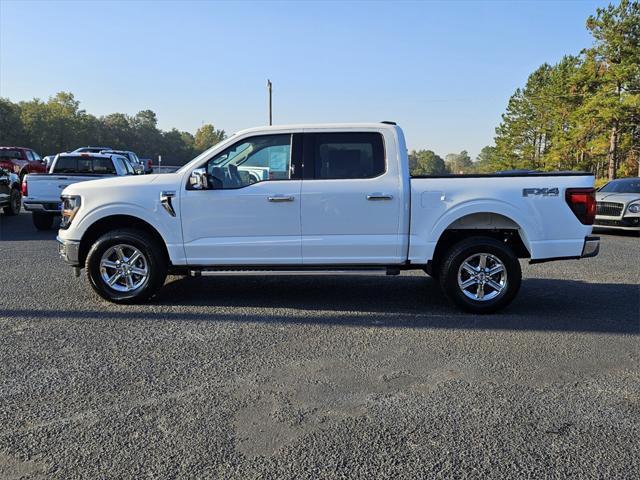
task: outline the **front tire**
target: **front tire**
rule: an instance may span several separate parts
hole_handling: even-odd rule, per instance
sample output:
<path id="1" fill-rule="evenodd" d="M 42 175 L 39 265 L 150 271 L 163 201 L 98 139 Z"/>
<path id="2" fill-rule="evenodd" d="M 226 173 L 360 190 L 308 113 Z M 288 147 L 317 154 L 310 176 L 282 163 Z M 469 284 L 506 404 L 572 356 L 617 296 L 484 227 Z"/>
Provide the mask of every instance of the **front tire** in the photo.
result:
<path id="1" fill-rule="evenodd" d="M 517 257 L 510 248 L 500 241 L 487 237 L 470 237 L 454 245 L 445 255 L 440 268 L 439 279 L 442 290 L 449 300 L 461 308 L 469 312 L 479 314 L 491 313 L 503 308 L 511 302 L 519 290 L 521 283 L 521 268 Z"/>
<path id="2" fill-rule="evenodd" d="M 93 289 L 103 298 L 112 302 L 126 304 L 143 302 L 155 294 L 163 286 L 167 273 L 167 260 L 161 247 L 155 239 L 143 231 L 132 229 L 119 229 L 104 234 L 95 242 L 88 253 L 85 266 L 89 280 Z"/>
<path id="3" fill-rule="evenodd" d="M 15 216 L 19 214 L 21 209 L 22 196 L 19 190 L 15 188 L 12 188 L 10 196 L 10 202 L 8 206 L 4 207 L 3 211 L 5 215 L 11 216 Z"/>
<path id="4" fill-rule="evenodd" d="M 36 229 L 42 231 L 49 230 L 52 228 L 54 220 L 54 215 L 47 213 L 33 213 L 32 216 L 33 223 Z"/>

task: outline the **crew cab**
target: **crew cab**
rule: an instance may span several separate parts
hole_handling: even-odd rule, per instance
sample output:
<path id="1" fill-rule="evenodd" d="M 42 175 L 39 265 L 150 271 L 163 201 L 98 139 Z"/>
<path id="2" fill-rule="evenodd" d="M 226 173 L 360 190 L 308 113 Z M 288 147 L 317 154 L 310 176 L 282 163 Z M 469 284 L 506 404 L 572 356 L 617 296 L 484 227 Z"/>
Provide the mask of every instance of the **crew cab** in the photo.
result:
<path id="1" fill-rule="evenodd" d="M 46 173 L 46 164 L 35 151 L 29 148 L 19 147 L 0 147 L 0 168 L 13 172 L 19 176 L 21 181 L 27 173 Z"/>
<path id="2" fill-rule="evenodd" d="M 23 203 L 25 210 L 31 211 L 34 225 L 38 230 L 47 230 L 53 226 L 54 218 L 61 213 L 61 201 L 60 194 L 69 185 L 80 182 L 90 181 L 106 177 L 131 175 L 135 173 L 134 168 L 127 159 L 119 155 L 111 154 L 81 153 L 64 153 L 56 156 L 53 161 L 48 174 L 27 175 L 22 182 Z"/>
<path id="3" fill-rule="evenodd" d="M 175 173 L 107 179 L 71 185 L 62 192 L 63 218 L 58 236 L 61 257 L 79 273 L 85 267 L 90 284 L 101 297 L 114 302 L 129 303 L 147 300 L 162 287 L 167 273 L 196 275 L 345 273 L 396 274 L 409 269 L 425 270 L 438 281 L 447 296 L 457 305 L 471 312 L 487 313 L 508 305 L 517 293 L 521 282 L 520 257 L 536 262 L 596 256 L 600 239 L 591 236 L 595 209 L 594 176 L 580 172 L 420 177 L 411 177 L 403 131 L 393 123 L 379 123 L 263 127 L 242 131 L 204 152 Z"/>

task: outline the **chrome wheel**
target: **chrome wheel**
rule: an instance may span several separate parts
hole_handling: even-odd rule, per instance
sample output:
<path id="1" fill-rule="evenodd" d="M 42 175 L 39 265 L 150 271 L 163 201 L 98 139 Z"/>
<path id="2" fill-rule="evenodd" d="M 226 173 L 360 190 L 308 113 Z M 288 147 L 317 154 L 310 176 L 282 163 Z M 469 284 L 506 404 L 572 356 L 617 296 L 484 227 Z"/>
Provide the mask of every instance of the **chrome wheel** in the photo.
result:
<path id="1" fill-rule="evenodd" d="M 129 292 L 137 289 L 141 287 L 148 281 L 149 273 L 147 260 L 143 253 L 135 247 L 125 244 L 118 244 L 107 249 L 102 256 L 100 262 L 100 274 L 103 281 L 109 288 L 121 292 Z"/>
<path id="2" fill-rule="evenodd" d="M 466 297 L 476 301 L 488 301 L 493 299 L 500 295 L 507 287 L 507 273 L 504 263 L 497 257 L 491 254 L 485 253 L 478 253 L 470 256 L 462 262 L 459 268 L 457 277 L 458 285 Z"/>

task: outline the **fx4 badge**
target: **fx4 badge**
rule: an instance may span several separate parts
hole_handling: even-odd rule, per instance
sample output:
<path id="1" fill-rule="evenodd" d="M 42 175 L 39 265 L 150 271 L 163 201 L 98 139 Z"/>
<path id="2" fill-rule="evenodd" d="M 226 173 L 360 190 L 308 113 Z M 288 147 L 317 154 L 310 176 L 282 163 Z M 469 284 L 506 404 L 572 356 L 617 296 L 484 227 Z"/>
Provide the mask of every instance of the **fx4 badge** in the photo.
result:
<path id="1" fill-rule="evenodd" d="M 522 192 L 522 197 L 537 196 L 542 196 L 546 197 L 551 196 L 559 196 L 559 189 L 556 187 L 552 188 L 524 188 Z"/>

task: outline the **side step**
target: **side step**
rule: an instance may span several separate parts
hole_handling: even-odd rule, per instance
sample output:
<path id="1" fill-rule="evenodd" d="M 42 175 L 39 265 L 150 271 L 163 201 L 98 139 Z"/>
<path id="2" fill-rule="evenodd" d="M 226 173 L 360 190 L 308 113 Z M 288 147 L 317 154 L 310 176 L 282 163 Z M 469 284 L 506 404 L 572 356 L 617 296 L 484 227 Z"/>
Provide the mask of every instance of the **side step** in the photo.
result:
<path id="1" fill-rule="evenodd" d="M 289 276 L 312 275 L 399 275 L 401 269 L 392 267 L 376 267 L 372 268 L 310 268 L 296 269 L 288 268 L 284 269 L 270 268 L 253 268 L 249 269 L 245 268 L 235 268 L 215 269 L 211 268 L 195 269 L 189 270 L 189 276 Z"/>

